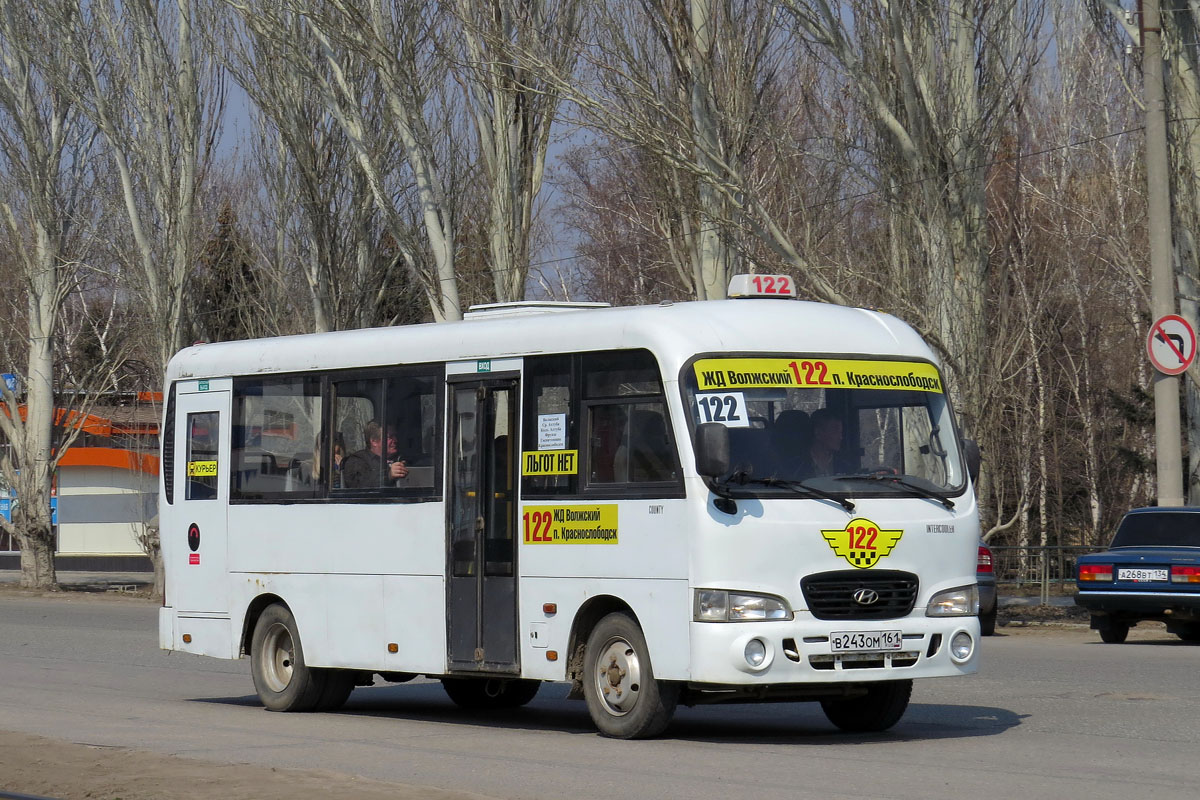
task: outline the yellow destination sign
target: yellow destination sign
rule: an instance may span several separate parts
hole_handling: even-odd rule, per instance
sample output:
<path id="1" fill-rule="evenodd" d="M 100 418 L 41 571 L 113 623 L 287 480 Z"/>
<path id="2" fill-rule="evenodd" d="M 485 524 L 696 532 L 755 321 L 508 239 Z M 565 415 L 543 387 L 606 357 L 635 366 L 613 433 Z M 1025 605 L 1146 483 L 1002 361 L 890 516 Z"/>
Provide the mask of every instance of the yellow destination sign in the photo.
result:
<path id="1" fill-rule="evenodd" d="M 524 544 L 618 544 L 618 508 L 617 504 L 592 504 L 586 505 L 552 506 L 523 506 Z"/>
<path id="2" fill-rule="evenodd" d="M 722 358 L 697 360 L 693 366 L 700 391 L 752 388 L 822 388 L 905 389 L 940 393 L 944 391 L 940 376 L 934 365 L 924 362 L 796 358 Z"/>
<path id="3" fill-rule="evenodd" d="M 854 567 L 864 569 L 872 567 L 882 558 L 890 554 L 903 535 L 903 530 L 881 530 L 875 523 L 865 518 L 855 518 L 844 529 L 822 530 L 822 535 L 838 557 L 843 558 Z"/>
<path id="4" fill-rule="evenodd" d="M 578 450 L 543 450 L 542 451 L 524 452 L 522 456 L 522 475 L 527 476 L 560 475 L 575 475 L 578 470 Z"/>

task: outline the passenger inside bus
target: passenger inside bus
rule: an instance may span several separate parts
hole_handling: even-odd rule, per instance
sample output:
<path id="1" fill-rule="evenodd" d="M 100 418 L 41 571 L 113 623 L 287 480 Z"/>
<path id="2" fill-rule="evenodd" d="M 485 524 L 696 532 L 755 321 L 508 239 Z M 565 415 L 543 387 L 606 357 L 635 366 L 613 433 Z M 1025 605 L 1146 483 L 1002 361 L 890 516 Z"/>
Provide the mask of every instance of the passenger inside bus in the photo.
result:
<path id="1" fill-rule="evenodd" d="M 364 426 L 364 438 L 367 446 L 346 457 L 343 463 L 343 484 L 348 488 L 368 488 L 380 486 L 384 468 L 384 441 L 383 428 L 377 420 L 372 420 Z M 399 458 L 396 432 L 389 426 L 386 437 L 386 459 L 387 485 L 394 485 L 395 481 L 405 478 L 408 474 L 406 463 Z"/>

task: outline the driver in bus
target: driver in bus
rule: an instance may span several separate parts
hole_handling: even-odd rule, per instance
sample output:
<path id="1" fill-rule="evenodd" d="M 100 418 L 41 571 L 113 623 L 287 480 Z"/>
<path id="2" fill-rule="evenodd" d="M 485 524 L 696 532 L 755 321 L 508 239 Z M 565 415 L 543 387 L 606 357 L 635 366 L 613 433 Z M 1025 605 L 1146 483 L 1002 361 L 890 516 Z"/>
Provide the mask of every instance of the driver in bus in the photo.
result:
<path id="1" fill-rule="evenodd" d="M 853 467 L 843 450 L 843 419 L 834 411 L 827 408 L 815 410 L 811 416 L 812 430 L 812 442 L 808 450 L 809 474 L 816 476 L 829 475 L 853 471 Z"/>
<path id="2" fill-rule="evenodd" d="M 380 477 L 384 470 L 384 442 L 383 429 L 378 421 L 372 420 L 364 426 L 364 436 L 367 446 L 346 457 L 342 464 L 342 477 L 343 485 L 348 488 L 367 488 L 380 486 Z M 398 440 L 395 430 L 389 426 L 386 436 L 386 464 L 389 483 L 383 485 L 395 485 L 396 481 L 407 477 L 408 473 L 406 462 L 398 458 Z"/>

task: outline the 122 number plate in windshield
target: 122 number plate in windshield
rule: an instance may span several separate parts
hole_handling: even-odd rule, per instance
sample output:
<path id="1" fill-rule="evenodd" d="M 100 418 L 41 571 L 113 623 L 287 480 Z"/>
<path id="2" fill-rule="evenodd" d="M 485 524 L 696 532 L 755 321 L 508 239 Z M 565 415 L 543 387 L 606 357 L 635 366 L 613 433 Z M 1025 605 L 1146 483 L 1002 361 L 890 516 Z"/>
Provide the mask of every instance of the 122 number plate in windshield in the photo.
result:
<path id="1" fill-rule="evenodd" d="M 871 652 L 900 650 L 903 644 L 902 632 L 898 630 L 887 630 L 885 631 L 858 631 L 834 632 L 830 634 L 831 649 L 835 652 Z"/>

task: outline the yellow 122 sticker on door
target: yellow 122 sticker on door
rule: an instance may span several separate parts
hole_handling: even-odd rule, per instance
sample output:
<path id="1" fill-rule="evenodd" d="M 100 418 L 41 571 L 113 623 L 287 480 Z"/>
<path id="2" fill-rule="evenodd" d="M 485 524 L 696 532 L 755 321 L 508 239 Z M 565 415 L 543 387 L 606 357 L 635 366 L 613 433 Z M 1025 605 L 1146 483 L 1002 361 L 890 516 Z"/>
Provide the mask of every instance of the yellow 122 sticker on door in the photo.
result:
<path id="1" fill-rule="evenodd" d="M 882 530 L 873 522 L 865 518 L 855 518 L 844 529 L 822 530 L 822 535 L 834 551 L 836 555 L 844 559 L 854 567 L 864 569 L 872 567 L 882 558 L 888 555 L 899 541 L 903 534 L 903 530 Z"/>
<path id="2" fill-rule="evenodd" d="M 618 544 L 618 504 L 591 504 L 564 506 L 525 506 L 523 510 L 524 544 Z"/>

